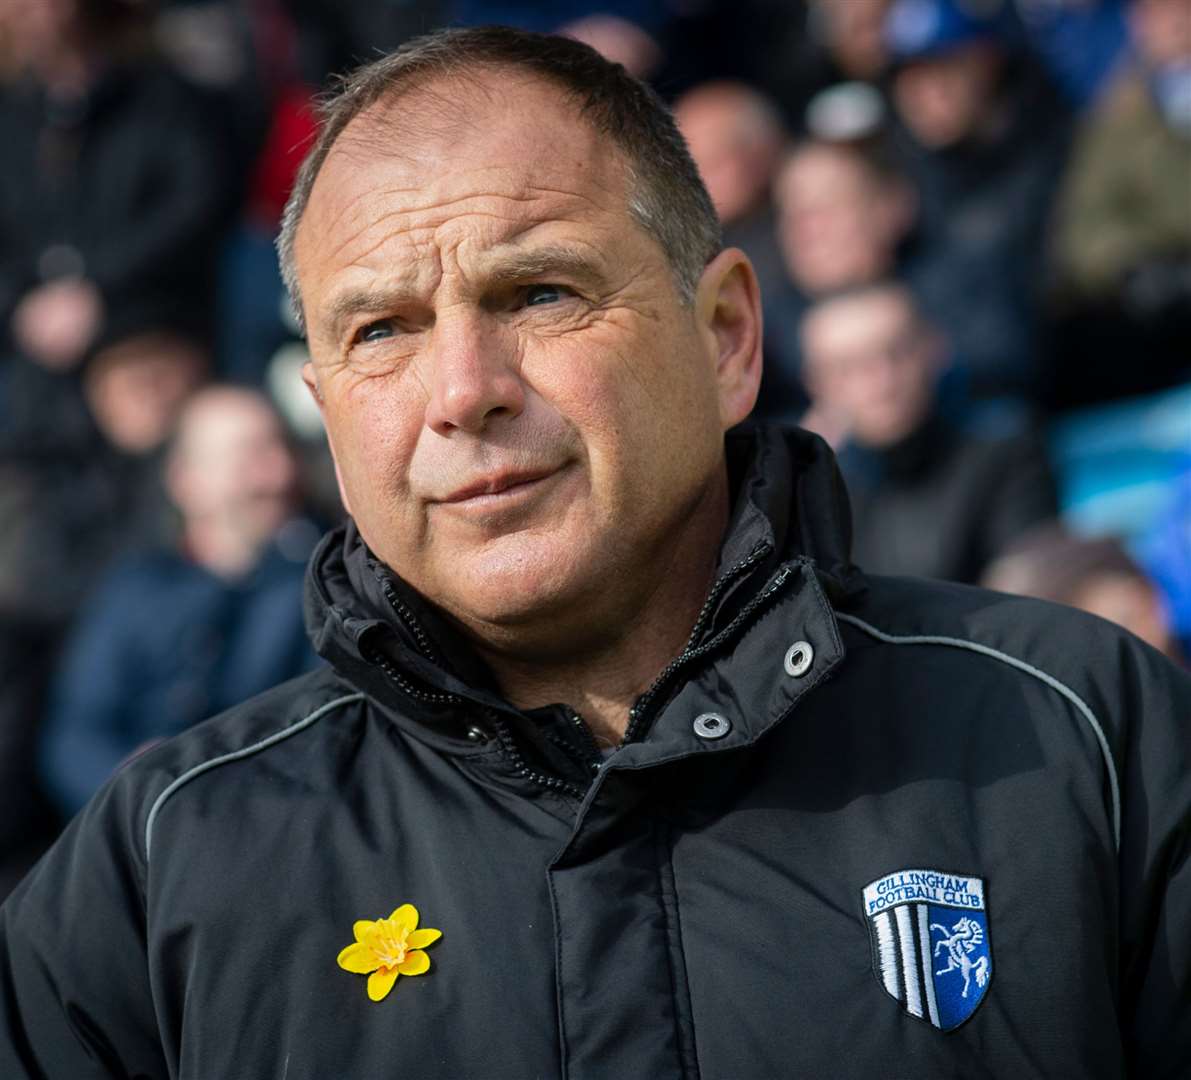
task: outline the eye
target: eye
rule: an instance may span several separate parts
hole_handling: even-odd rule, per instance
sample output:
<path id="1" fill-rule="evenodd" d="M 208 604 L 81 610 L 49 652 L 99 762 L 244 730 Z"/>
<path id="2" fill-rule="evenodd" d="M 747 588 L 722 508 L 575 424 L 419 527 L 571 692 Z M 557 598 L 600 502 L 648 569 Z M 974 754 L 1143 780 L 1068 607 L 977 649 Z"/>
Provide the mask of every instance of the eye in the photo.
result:
<path id="1" fill-rule="evenodd" d="M 366 324 L 357 331 L 354 339 L 355 343 L 370 343 L 384 340 L 393 336 L 395 331 L 392 320 L 385 319 Z"/>
<path id="2" fill-rule="evenodd" d="M 540 306 L 557 302 L 567 293 L 566 287 L 550 284 L 536 284 L 527 287 L 524 294 L 524 306 Z"/>

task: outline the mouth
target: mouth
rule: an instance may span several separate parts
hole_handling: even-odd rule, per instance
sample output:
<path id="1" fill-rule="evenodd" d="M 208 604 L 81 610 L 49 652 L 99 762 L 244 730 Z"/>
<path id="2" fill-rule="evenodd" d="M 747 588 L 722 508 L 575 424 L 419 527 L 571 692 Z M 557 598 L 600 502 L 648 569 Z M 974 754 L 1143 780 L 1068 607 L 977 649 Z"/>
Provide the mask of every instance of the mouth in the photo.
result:
<path id="1" fill-rule="evenodd" d="M 498 472 L 477 479 L 454 490 L 437 501 L 441 504 L 460 507 L 496 505 L 528 492 L 543 481 L 554 475 L 559 470 L 555 468 Z"/>

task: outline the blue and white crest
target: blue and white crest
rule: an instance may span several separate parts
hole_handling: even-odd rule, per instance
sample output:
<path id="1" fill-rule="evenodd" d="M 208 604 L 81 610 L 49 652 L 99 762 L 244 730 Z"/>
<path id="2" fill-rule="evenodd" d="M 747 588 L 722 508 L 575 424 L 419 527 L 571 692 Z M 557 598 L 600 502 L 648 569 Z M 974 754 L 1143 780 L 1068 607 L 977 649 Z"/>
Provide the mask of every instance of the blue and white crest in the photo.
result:
<path id="1" fill-rule="evenodd" d="M 884 989 L 912 1015 L 948 1032 L 968 1020 L 985 997 L 992 977 L 992 963 L 983 879 L 941 871 L 908 869 L 882 876 L 864 887 L 863 904 L 872 943 L 875 972 Z"/>

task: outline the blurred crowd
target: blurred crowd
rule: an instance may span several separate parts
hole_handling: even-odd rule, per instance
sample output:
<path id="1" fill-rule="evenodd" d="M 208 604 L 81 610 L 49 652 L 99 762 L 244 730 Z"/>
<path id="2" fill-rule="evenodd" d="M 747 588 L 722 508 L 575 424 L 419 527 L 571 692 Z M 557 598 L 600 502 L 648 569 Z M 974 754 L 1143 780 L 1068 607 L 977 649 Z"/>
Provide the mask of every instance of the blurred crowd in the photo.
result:
<path id="1" fill-rule="evenodd" d="M 857 561 L 870 572 L 926 574 L 1075 604 L 1122 623 L 1176 659 L 1191 647 L 1191 0 L 440 0 L 0 0 L 0 868 L 0 897 L 114 768 L 147 745 L 317 663 L 302 633 L 302 567 L 322 529 L 342 514 L 318 417 L 297 375 L 306 352 L 285 297 L 272 245 L 291 180 L 315 130 L 317 93 L 334 75 L 439 25 L 502 23 L 577 36 L 647 80 L 671 103 L 732 243 L 750 254 L 762 283 L 767 361 L 757 416 L 807 425 L 833 444 L 852 493 Z"/>

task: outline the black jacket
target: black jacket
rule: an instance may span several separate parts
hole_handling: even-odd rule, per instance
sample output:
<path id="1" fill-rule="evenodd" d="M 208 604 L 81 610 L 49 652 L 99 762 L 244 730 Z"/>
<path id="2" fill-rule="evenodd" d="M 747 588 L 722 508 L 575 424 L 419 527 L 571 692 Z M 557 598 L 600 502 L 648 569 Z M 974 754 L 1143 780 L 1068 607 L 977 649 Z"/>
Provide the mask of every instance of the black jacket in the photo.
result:
<path id="1" fill-rule="evenodd" d="M 893 446 L 877 450 L 849 443 L 840 450 L 839 459 L 851 499 L 854 527 L 853 557 L 870 573 L 926 576 L 976 584 L 988 564 L 1022 533 L 1057 516 L 1057 491 L 1043 442 L 1027 433 L 985 435 L 966 431 L 936 413 L 910 435 Z"/>
<path id="2" fill-rule="evenodd" d="M 286 684 L 143 755 L 103 790 L 0 912 L 0 1076 L 12 1077 L 461 1078 L 1113 1077 L 1185 1077 L 1191 1067 L 1191 899 L 1189 681 L 1156 653 L 1105 623 L 1061 608 L 949 585 L 861 577 L 847 565 L 844 496 L 828 452 L 817 439 L 766 435 L 750 448 L 717 584 L 684 652 L 637 702 L 626 743 L 604 762 L 566 709 L 512 710 L 435 616 L 372 560 L 352 529 L 331 534 L 314 557 L 309 610 L 315 642 L 334 668 Z M 443 938 L 428 947 L 430 973 L 401 977 L 383 1001 L 369 1001 L 363 977 L 336 966 L 358 920 L 383 918 L 408 901 Z"/>
<path id="3" fill-rule="evenodd" d="M 161 63 L 146 59 L 110 67 L 81 98 L 70 103 L 53 101 L 34 83 L 20 80 L 0 92 L 0 141 L 7 166 L 0 176 L 0 349 L 9 349 L 8 322 L 20 298 L 41 282 L 67 272 L 82 274 L 98 287 L 107 308 L 107 337 L 142 328 L 145 320 L 191 318 L 210 302 L 218 240 L 235 192 L 224 140 L 207 100 Z M 67 248 L 73 253 L 69 267 L 57 265 Z"/>

